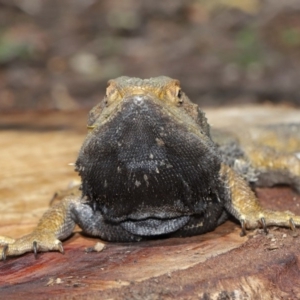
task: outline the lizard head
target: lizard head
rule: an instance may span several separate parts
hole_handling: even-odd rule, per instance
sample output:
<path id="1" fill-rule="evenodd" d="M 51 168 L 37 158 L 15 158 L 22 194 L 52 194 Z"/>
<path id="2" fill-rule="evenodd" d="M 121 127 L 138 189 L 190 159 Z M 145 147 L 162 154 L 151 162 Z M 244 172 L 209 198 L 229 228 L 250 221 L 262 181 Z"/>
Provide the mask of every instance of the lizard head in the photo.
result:
<path id="1" fill-rule="evenodd" d="M 211 201 L 212 195 L 217 188 L 220 160 L 210 136 L 208 123 L 204 114 L 197 105 L 191 102 L 182 90 L 179 81 L 163 76 L 143 80 L 138 78 L 122 77 L 109 81 L 104 99 L 90 111 L 88 123 L 88 134 L 80 151 L 76 166 L 82 179 L 83 194 L 99 209 L 107 220 L 114 222 L 125 222 L 130 219 L 139 222 L 144 222 L 148 219 L 164 220 L 178 218 L 178 222 L 174 221 L 173 229 L 188 221 L 188 217 L 192 214 L 201 214 L 205 210 L 207 201 Z M 153 235 L 154 230 L 150 230 L 149 235 Z M 148 226 L 144 223 L 140 223 L 144 227 Z"/>
<path id="2" fill-rule="evenodd" d="M 113 80 L 108 81 L 108 85 L 106 91 L 106 95 L 102 101 L 90 111 L 87 129 L 92 130 L 108 122 L 126 106 L 130 106 L 131 110 L 137 113 L 136 106 L 143 108 L 147 108 L 147 101 L 157 105 L 160 114 L 168 115 L 178 122 L 184 124 L 188 130 L 197 134 L 202 134 L 202 138 L 209 135 L 209 126 L 204 113 L 200 110 L 196 104 L 192 103 L 182 90 L 179 81 L 165 76 L 161 76 L 144 80 L 139 78 L 133 78 L 124 76 Z"/>

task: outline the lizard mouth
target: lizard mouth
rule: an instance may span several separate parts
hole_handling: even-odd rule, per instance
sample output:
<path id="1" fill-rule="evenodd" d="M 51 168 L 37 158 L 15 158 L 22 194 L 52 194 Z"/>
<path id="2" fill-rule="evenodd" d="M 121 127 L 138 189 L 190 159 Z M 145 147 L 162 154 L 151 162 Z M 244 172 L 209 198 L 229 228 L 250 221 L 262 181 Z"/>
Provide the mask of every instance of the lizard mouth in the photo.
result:
<path id="1" fill-rule="evenodd" d="M 120 223 L 120 226 L 127 231 L 133 234 L 143 236 L 149 236 L 165 234 L 173 232 L 183 227 L 189 220 L 191 216 L 184 216 L 180 217 L 168 219 L 149 218 L 141 220 L 127 220 Z"/>

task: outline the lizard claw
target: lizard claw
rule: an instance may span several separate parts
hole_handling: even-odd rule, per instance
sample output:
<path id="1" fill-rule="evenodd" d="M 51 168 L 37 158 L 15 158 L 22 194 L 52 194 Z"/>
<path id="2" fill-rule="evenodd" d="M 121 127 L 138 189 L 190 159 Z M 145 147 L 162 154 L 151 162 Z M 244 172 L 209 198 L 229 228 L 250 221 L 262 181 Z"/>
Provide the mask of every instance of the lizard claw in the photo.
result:
<path id="1" fill-rule="evenodd" d="M 293 218 L 290 218 L 289 220 L 289 224 L 292 231 L 296 231 L 296 226 L 294 221 Z"/>
<path id="2" fill-rule="evenodd" d="M 241 237 L 246 235 L 246 224 L 245 220 L 241 220 L 240 223 L 241 221 L 242 232 L 241 230 L 240 235 Z"/>
<path id="3" fill-rule="evenodd" d="M 269 232 L 267 228 L 266 219 L 263 217 L 262 216 L 258 222 L 262 225 L 265 235 L 266 234 L 270 233 Z M 240 235 L 241 237 L 246 235 L 246 227 L 247 221 L 243 219 L 241 221 L 240 219 L 242 231 L 241 230 Z M 290 222 L 291 224 L 291 221 Z"/>
<path id="4" fill-rule="evenodd" d="M 65 254 L 63 246 L 61 242 L 59 242 L 58 245 L 58 249 L 60 253 Z"/>
<path id="5" fill-rule="evenodd" d="M 35 258 L 37 258 L 38 246 L 38 245 L 37 241 L 33 241 L 32 245 Z"/>
<path id="6" fill-rule="evenodd" d="M 265 218 L 263 216 L 260 220 L 260 222 L 262 225 L 264 231 L 267 236 L 268 232 L 268 231 Z"/>
<path id="7" fill-rule="evenodd" d="M 296 225 L 293 219 L 294 218 L 290 218 L 289 220 L 289 224 L 291 229 L 293 232 L 293 234 L 291 234 L 295 237 L 298 236 L 298 235 L 296 231 Z"/>
<path id="8" fill-rule="evenodd" d="M 6 259 L 6 254 L 8 249 L 8 245 L 6 245 L 3 247 L 2 254 L 2 260 L 5 261 Z"/>

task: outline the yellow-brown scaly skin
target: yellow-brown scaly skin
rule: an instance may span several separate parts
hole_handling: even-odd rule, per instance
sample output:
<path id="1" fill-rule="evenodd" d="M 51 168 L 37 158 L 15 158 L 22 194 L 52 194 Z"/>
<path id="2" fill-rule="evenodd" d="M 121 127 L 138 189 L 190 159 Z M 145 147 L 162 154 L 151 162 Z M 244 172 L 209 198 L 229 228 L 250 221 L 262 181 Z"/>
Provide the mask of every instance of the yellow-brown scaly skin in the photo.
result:
<path id="1" fill-rule="evenodd" d="M 249 229 L 263 227 L 266 232 L 269 225 L 290 227 L 294 230 L 300 223 L 300 217 L 290 212 L 278 212 L 263 209 L 257 199 L 249 184 L 270 186 L 279 183 L 288 183 L 300 192 L 300 125 L 253 128 L 247 137 L 242 131 L 225 133 L 213 131 L 211 136 L 210 129 L 204 114 L 181 90 L 179 81 L 162 76 L 145 80 L 137 78 L 122 77 L 109 81 L 105 98 L 91 110 L 88 123 L 88 134 L 83 144 L 76 163 L 76 168 L 82 179 L 81 189 L 73 188 L 70 196 L 65 197 L 46 212 L 33 232 L 19 239 L 0 237 L 2 248 L 2 258 L 30 252 L 57 250 L 63 253 L 62 240 L 70 236 L 76 223 L 88 234 L 112 241 L 135 241 L 162 234 L 170 236 L 185 236 L 202 233 L 213 229 L 225 220 L 227 215 L 231 214 L 241 222 L 243 235 Z"/>

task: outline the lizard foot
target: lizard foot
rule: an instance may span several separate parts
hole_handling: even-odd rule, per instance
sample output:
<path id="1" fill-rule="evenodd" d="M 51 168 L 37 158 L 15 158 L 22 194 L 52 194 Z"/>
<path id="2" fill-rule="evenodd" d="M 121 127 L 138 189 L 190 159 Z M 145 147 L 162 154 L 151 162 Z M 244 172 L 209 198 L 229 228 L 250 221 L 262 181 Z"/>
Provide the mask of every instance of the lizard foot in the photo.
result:
<path id="1" fill-rule="evenodd" d="M 48 232 L 50 231 L 40 232 L 35 231 L 30 234 L 17 239 L 14 239 L 6 237 L 0 237 L 0 250 L 2 247 L 2 260 L 6 260 L 6 256 L 16 256 L 21 255 L 28 252 L 33 252 L 36 257 L 38 252 L 43 252 L 55 250 L 64 253 L 64 250 L 61 241 L 59 240 L 52 233 Z"/>
<path id="2" fill-rule="evenodd" d="M 260 227 L 263 228 L 265 234 L 268 234 L 268 226 L 272 226 L 272 225 L 276 226 L 289 227 L 293 232 L 293 236 L 297 236 L 296 226 L 300 226 L 300 217 L 295 215 L 288 211 L 283 212 L 266 210 L 262 210 L 259 215 L 259 217 L 251 218 L 241 218 L 240 221 L 242 229 L 240 235 L 245 237 L 247 229 L 252 229 Z"/>

